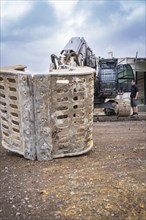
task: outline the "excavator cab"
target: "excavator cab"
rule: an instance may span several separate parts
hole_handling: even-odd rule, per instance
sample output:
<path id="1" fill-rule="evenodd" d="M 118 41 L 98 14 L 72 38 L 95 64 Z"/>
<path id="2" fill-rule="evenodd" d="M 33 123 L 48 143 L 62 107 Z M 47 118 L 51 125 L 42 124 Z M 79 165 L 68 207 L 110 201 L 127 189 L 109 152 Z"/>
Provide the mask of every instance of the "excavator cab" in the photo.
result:
<path id="1" fill-rule="evenodd" d="M 130 106 L 130 102 L 128 101 L 130 96 L 127 94 L 130 92 L 131 86 L 131 80 L 135 78 L 134 77 L 133 71 L 130 65 L 128 64 L 118 64 L 118 59 L 114 58 L 109 58 L 111 59 L 103 59 L 99 60 L 98 65 L 98 74 L 96 77 L 95 82 L 94 103 L 94 107 L 97 108 L 103 108 L 105 112 L 106 115 L 112 115 L 116 114 L 122 116 L 126 116 L 130 115 L 131 110 Z"/>
<path id="2" fill-rule="evenodd" d="M 117 95 L 118 91 L 118 85 L 117 68 L 117 59 L 113 58 L 114 59 L 103 59 L 99 60 L 98 67 L 98 75 L 96 77 L 96 91 L 95 96 L 97 96 L 101 98 L 114 97 Z"/>
<path id="3" fill-rule="evenodd" d="M 134 78 L 134 74 L 132 68 L 130 64 L 119 64 L 117 65 L 118 81 L 118 91 L 123 93 L 124 92 L 130 92 L 131 90 L 131 80 L 135 79 Z"/>

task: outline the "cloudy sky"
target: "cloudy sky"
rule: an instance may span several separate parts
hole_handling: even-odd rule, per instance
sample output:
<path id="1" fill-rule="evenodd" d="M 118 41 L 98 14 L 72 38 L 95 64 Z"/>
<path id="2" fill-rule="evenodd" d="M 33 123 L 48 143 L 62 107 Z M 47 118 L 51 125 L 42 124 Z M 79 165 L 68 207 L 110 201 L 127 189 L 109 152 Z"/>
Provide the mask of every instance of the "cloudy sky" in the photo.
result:
<path id="1" fill-rule="evenodd" d="M 108 57 L 108 52 L 112 51 L 115 58 L 116 57 L 134 57 L 138 50 L 138 57 L 146 57 L 146 47 L 145 43 L 146 37 L 146 22 L 145 18 L 146 14 L 146 0 L 14 0 L 0 0 L 1 8 L 1 47 L 0 66 L 23 64 L 27 65 L 28 69 L 33 72 L 45 72 L 49 70 L 50 56 L 52 53 L 58 55 L 65 46 L 71 37 L 84 37 L 88 44 L 95 54 L 97 56 Z"/>

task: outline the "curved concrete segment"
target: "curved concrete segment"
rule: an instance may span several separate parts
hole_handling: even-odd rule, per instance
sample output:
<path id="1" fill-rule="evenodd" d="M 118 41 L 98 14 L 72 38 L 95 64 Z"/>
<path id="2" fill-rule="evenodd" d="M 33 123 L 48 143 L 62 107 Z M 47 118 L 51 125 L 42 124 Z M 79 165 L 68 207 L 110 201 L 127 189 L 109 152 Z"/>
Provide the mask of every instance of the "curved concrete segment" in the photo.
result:
<path id="1" fill-rule="evenodd" d="M 0 111 L 1 119 L 2 145 L 7 149 L 22 154 L 25 158 L 33 160 L 48 160 L 61 157 L 80 155 L 86 153 L 92 148 L 93 144 L 92 136 L 93 116 L 94 69 L 83 67 L 77 67 L 69 70 L 67 69 L 55 70 L 46 74 L 32 74 L 14 69 L 1 68 L 0 73 Z"/>

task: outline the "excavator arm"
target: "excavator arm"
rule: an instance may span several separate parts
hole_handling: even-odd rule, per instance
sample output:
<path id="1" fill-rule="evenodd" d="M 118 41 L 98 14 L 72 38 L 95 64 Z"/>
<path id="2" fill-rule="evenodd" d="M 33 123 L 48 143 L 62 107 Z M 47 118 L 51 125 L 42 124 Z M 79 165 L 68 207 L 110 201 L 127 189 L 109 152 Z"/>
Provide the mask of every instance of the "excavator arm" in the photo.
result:
<path id="1" fill-rule="evenodd" d="M 96 69 L 96 58 L 91 49 L 87 44 L 87 43 L 83 37 L 82 38 L 78 37 L 72 37 L 61 52 L 59 57 L 53 54 L 51 56 L 51 60 L 53 64 L 55 69 L 57 69 L 64 65 L 75 66 L 88 66 Z"/>

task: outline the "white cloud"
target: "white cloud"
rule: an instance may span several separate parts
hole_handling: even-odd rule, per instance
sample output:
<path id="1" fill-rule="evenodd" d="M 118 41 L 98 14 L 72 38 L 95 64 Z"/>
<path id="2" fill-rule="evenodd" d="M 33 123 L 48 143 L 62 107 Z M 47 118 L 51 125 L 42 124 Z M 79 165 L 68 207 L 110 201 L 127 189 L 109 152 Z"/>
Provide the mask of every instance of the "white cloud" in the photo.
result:
<path id="1" fill-rule="evenodd" d="M 139 17 L 143 17 L 141 16 L 145 15 L 146 11 L 145 13 L 145 7 L 141 7 L 143 6 L 139 7 L 138 7 L 134 9 L 133 10 L 130 14 L 129 12 L 129 17 L 128 15 L 127 19 L 129 22 L 135 20 Z"/>
<path id="2" fill-rule="evenodd" d="M 4 0 L 0 2 L 1 6 L 1 21 L 3 25 L 7 25 L 10 21 L 10 23 L 14 21 L 15 20 L 19 19 L 24 15 L 27 13 L 28 13 L 32 6 L 33 2 L 34 1 L 16 1 L 18 0 L 12 1 L 14 0 L 8 1 Z"/>
<path id="3" fill-rule="evenodd" d="M 39 1 L 38 7 L 33 7 L 36 1 L 32 0 L 6 1 L 1 1 L 2 7 L 2 22 L 6 24 L 4 32 L 5 32 L 2 44 L 1 59 L 1 65 L 20 64 L 26 64 L 32 72 L 45 72 L 48 70 L 50 61 L 50 55 L 55 54 L 58 56 L 68 42 L 72 37 L 84 37 L 89 46 L 97 56 L 107 57 L 107 51 L 113 51 L 115 57 L 127 56 L 131 56 L 135 55 L 135 51 L 139 51 L 139 56 L 143 56 L 144 52 L 143 43 L 143 25 L 142 20 L 145 16 L 145 10 L 139 1 L 133 4 L 128 2 L 120 1 L 119 8 L 113 12 L 105 12 L 104 4 L 106 4 L 106 1 L 96 1 L 62 0 L 64 1 L 54 0 Z M 25 19 L 22 17 L 27 14 L 32 8 L 35 16 L 37 17 L 39 7 L 39 13 L 44 12 L 44 2 L 46 8 L 45 15 L 51 22 L 46 26 L 42 20 L 37 26 L 32 23 L 29 27 L 29 19 L 32 22 L 30 13 L 27 19 L 27 25 L 25 25 Z M 21 25 L 15 28 L 11 29 L 11 25 L 16 24 L 18 19 Z M 102 9 L 101 13 L 96 13 L 93 9 L 95 4 L 98 10 Z M 135 31 L 139 28 L 135 26 L 136 21 L 138 21 L 140 25 L 139 31 Z M 53 13 L 46 13 L 50 11 L 50 6 Z M 46 6 L 46 1 L 48 4 L 48 10 Z M 55 12 L 56 18 L 53 16 Z"/>
<path id="4" fill-rule="evenodd" d="M 78 2 L 78 0 L 68 0 L 70 1 L 64 0 L 60 0 L 56 1 L 52 0 L 47 2 L 50 4 L 51 4 L 55 11 L 55 13 L 58 19 L 65 19 L 71 15 L 72 15 L 72 13 L 75 7 Z"/>
<path id="5" fill-rule="evenodd" d="M 132 0 L 129 0 L 125 1 L 121 0 L 120 3 L 124 11 L 130 12 L 131 10 L 136 9 L 139 7 L 141 7 L 142 4 L 143 6 L 144 1 L 140 1 L 139 3 L 139 0 L 134 0 L 136 1 Z"/>
<path id="6" fill-rule="evenodd" d="M 79 29 L 79 28 L 83 29 L 87 24 L 86 21 L 87 23 L 88 14 L 90 13 L 83 11 L 85 10 L 81 10 L 80 13 L 74 13 L 74 17 L 73 14 L 69 19 L 64 22 L 64 27 L 68 28 Z"/>

